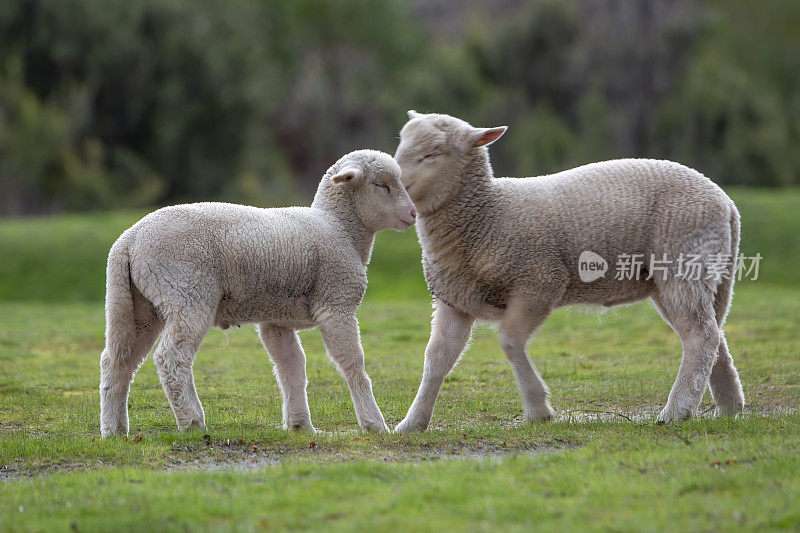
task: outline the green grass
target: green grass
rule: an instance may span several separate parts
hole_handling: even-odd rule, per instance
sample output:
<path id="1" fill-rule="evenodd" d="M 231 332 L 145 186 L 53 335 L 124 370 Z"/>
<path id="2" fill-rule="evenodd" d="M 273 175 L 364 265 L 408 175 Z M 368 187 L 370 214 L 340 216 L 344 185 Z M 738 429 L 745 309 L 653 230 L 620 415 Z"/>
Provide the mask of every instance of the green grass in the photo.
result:
<path id="1" fill-rule="evenodd" d="M 759 419 L 757 423 L 737 424 L 721 421 L 687 424 L 682 430 L 664 431 L 642 426 L 587 427 L 590 445 L 562 453 L 509 457 L 501 461 L 448 461 L 390 464 L 375 461 L 328 464 L 287 462 L 252 473 L 192 471 L 185 473 L 165 473 L 151 470 L 109 469 L 14 482 L 4 491 L 0 511 L 17 527 L 34 525 L 44 530 L 64 529 L 74 523 L 78 529 L 97 529 L 109 523 L 108 514 L 114 514 L 114 523 L 122 530 L 180 530 L 199 526 L 210 529 L 237 525 L 242 531 L 261 527 L 343 530 L 439 531 L 443 530 L 632 531 L 724 531 L 745 526 L 749 529 L 796 529 L 800 514 L 795 500 L 800 486 L 800 467 L 787 453 L 797 449 L 797 436 L 785 442 L 789 421 Z M 726 436 L 736 431 L 736 443 Z"/>
<path id="2" fill-rule="evenodd" d="M 742 227 L 740 251 L 749 257 L 759 252 L 764 258 L 762 265 L 763 281 L 796 287 L 800 286 L 800 235 L 800 189 L 792 189 L 776 191 L 735 188 L 727 191 L 739 208 L 742 219 Z"/>
<path id="3" fill-rule="evenodd" d="M 316 330 L 301 334 L 308 357 L 309 399 L 317 436 L 281 431 L 280 397 L 268 360 L 251 327 L 209 334 L 194 365 L 197 387 L 206 411 L 208 434 L 179 434 L 150 358 L 139 371 L 130 397 L 131 439 L 99 439 L 98 359 L 103 343 L 103 270 L 107 246 L 140 214 L 118 213 L 0 222 L 0 526 L 0 530 L 98 530 L 273 529 L 484 530 L 651 530 L 800 529 L 800 413 L 800 350 L 797 333 L 800 299 L 792 262 L 800 255 L 798 192 L 733 191 L 743 213 L 743 252 L 764 255 L 760 281 L 739 283 L 726 333 L 745 388 L 749 412 L 737 421 L 704 418 L 670 426 L 655 426 L 650 418 L 662 407 L 680 362 L 680 342 L 647 302 L 602 313 L 579 309 L 562 309 L 553 314 L 531 345 L 530 352 L 551 388 L 559 421 L 531 426 L 520 424 L 521 406 L 512 375 L 490 327 L 477 328 L 470 349 L 442 389 L 431 430 L 423 434 L 382 436 L 358 433 L 348 390 L 325 356 Z M 370 288 L 359 315 L 367 361 L 377 400 L 391 426 L 403 417 L 418 386 L 431 311 L 422 279 L 414 234 L 390 232 L 379 236 L 370 270 Z"/>

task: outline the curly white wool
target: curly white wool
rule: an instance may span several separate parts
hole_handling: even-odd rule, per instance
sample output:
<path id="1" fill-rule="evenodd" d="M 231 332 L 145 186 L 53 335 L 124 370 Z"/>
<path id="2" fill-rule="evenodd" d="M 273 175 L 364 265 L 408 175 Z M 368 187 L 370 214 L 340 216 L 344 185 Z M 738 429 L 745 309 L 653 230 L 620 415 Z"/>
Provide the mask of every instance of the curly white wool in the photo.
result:
<path id="1" fill-rule="evenodd" d="M 266 209 L 222 203 L 203 203 L 172 206 L 151 213 L 122 234 L 112 247 L 108 258 L 106 309 L 106 346 L 101 357 L 101 435 L 128 434 L 127 398 L 134 374 L 160 335 L 153 359 L 180 430 L 205 427 L 205 416 L 195 388 L 192 365 L 203 338 L 212 326 L 225 328 L 246 323 L 257 323 L 259 335 L 274 364 L 275 373 L 283 395 L 283 427 L 313 430 L 306 393 L 305 356 L 295 330 L 319 326 L 328 355 L 337 365 L 349 387 L 360 427 L 383 432 L 387 427 L 372 394 L 371 382 L 366 372 L 355 313 L 367 286 L 366 270 L 376 231 L 392 228 L 402 231 L 414 222 L 415 210 L 400 181 L 400 169 L 389 154 L 364 149 L 342 156 L 323 177 L 311 207 Z"/>
<path id="2" fill-rule="evenodd" d="M 651 297 L 660 313 L 682 339 L 684 351 L 679 373 L 659 421 L 688 418 L 695 411 L 708 382 L 719 413 L 733 415 L 745 405 L 742 388 L 721 328 L 730 306 L 733 284 L 732 271 L 739 244 L 739 213 L 730 198 L 715 184 L 696 171 L 671 161 L 631 159 L 595 163 L 548 176 L 529 178 L 494 178 L 486 146 L 498 139 L 507 128 L 476 128 L 457 118 L 439 114 L 421 114 L 410 111 L 395 157 L 402 169 L 402 180 L 421 215 L 417 225 L 426 280 L 436 302 L 431 337 L 426 352 L 422 382 L 411 409 L 396 430 L 403 431 L 427 428 L 443 378 L 451 371 L 468 340 L 475 319 L 498 321 L 500 343 L 514 371 L 528 421 L 552 418 L 548 388 L 525 352 L 526 342 L 554 308 L 572 304 L 612 306 Z M 680 279 L 678 257 L 700 255 L 706 262 L 717 254 L 730 260 L 723 279 L 710 278 L 707 263 L 697 279 Z M 586 251 L 609 262 L 610 274 L 585 283 L 579 277 L 579 257 Z M 617 279 L 618 258 L 641 253 L 646 267 L 638 279 Z M 666 256 L 674 261 L 665 276 L 648 276 L 648 259 Z"/>

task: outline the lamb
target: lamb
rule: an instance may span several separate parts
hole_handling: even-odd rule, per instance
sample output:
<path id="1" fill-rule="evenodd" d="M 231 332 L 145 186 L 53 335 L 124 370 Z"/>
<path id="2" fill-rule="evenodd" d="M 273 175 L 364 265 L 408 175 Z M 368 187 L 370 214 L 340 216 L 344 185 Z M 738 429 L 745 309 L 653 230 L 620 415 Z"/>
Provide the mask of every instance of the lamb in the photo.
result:
<path id="1" fill-rule="evenodd" d="M 400 181 L 400 168 L 388 153 L 362 149 L 345 155 L 329 168 L 321 181 L 311 207 L 266 209 L 222 203 L 202 203 L 172 206 L 151 213 L 124 232 L 111 248 L 107 265 L 106 344 L 100 360 L 101 435 L 128 434 L 127 404 L 131 379 L 160 334 L 153 358 L 164 390 L 180 430 L 205 427 L 205 416 L 195 388 L 192 367 L 197 350 L 210 328 L 255 323 L 262 342 L 274 364 L 274 371 L 283 397 L 283 428 L 313 431 L 306 392 L 305 355 L 295 330 L 319 327 L 326 350 L 348 384 L 360 428 L 382 432 L 389 431 L 372 392 L 371 381 L 365 370 L 356 312 L 367 286 L 366 270 L 376 232 L 391 228 L 402 231 L 414 224 L 415 209 Z"/>
<path id="2" fill-rule="evenodd" d="M 425 277 L 434 301 L 431 336 L 425 352 L 422 381 L 411 408 L 395 430 L 401 432 L 427 429 L 439 390 L 467 344 L 475 319 L 499 323 L 499 341 L 514 373 L 523 402 L 525 421 L 547 420 L 553 417 L 548 388 L 525 351 L 528 340 L 554 308 L 573 304 L 613 306 L 650 298 L 664 319 L 680 337 L 684 349 L 680 369 L 658 423 L 687 419 L 695 412 L 709 383 L 718 415 L 737 415 L 745 405 L 742 387 L 722 330 L 732 298 L 734 270 L 739 244 L 739 214 L 733 202 L 717 185 L 696 171 L 668 160 L 626 159 L 596 163 L 538 178 L 494 178 L 487 147 L 506 131 L 506 127 L 476 128 L 450 115 L 409 113 L 395 156 L 402 170 L 402 180 L 419 213 L 417 228 Z M 597 269 L 581 278 L 579 260 Z M 624 273 L 632 259 L 640 258 L 641 268 Z M 695 262 L 690 276 L 687 258 Z M 601 273 L 604 262 L 609 272 Z"/>

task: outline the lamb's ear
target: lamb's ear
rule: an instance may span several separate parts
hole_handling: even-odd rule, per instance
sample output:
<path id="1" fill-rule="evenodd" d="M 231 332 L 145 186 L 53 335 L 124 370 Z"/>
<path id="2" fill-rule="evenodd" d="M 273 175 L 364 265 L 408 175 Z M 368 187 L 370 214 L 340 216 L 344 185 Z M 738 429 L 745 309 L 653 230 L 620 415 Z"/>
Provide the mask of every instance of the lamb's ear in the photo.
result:
<path id="1" fill-rule="evenodd" d="M 474 128 L 470 135 L 471 147 L 487 146 L 493 143 L 503 135 L 507 129 L 507 126 L 499 126 L 501 127 L 487 128 Z"/>
<path id="2" fill-rule="evenodd" d="M 420 112 L 419 114 L 416 110 L 408 110 L 407 113 L 409 120 L 411 120 L 420 116 Z"/>
<path id="3" fill-rule="evenodd" d="M 356 185 L 360 181 L 361 173 L 358 168 L 350 166 L 342 169 L 338 172 L 330 177 L 331 181 L 335 184 L 345 184 L 352 187 Z"/>

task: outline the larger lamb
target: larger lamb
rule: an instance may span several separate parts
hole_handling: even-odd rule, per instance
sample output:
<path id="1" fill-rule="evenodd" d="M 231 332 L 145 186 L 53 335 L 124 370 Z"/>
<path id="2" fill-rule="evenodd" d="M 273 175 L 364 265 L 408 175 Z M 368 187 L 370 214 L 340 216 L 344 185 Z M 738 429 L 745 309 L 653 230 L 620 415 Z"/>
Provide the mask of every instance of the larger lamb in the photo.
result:
<path id="1" fill-rule="evenodd" d="M 662 423 L 688 418 L 694 413 L 708 384 L 719 414 L 734 415 L 742 410 L 745 397 L 722 330 L 731 301 L 739 235 L 739 214 L 733 202 L 717 185 L 696 171 L 671 161 L 628 159 L 596 163 L 547 176 L 528 178 L 494 178 L 487 147 L 499 138 L 507 128 L 476 128 L 459 119 L 444 114 L 420 114 L 410 110 L 395 156 L 402 170 L 402 181 L 420 213 L 417 225 L 425 276 L 435 304 L 430 341 L 426 349 L 422 382 L 408 414 L 395 429 L 401 432 L 427 428 L 440 387 L 466 346 L 476 318 L 498 323 L 500 344 L 513 369 L 528 422 L 553 417 L 548 388 L 525 352 L 527 341 L 554 308 L 574 304 L 612 306 L 649 298 L 683 342 L 683 359 L 669 397 L 657 420 Z"/>
<path id="2" fill-rule="evenodd" d="M 256 322 L 261 341 L 271 357 L 282 394 L 284 427 L 313 431 L 306 393 L 305 356 L 295 330 L 319 327 L 328 356 L 337 364 L 349 387 L 360 427 L 377 431 L 388 430 L 372 392 L 371 381 L 366 373 L 356 314 L 367 285 L 366 269 L 376 232 L 386 229 L 406 230 L 415 220 L 415 209 L 399 179 L 401 170 L 389 154 L 363 149 L 342 157 L 324 174 L 311 207 L 266 209 L 221 203 L 202 203 L 167 207 L 150 214 L 123 233 L 111 248 L 107 266 L 106 345 L 101 357 L 101 435 L 128 434 L 128 393 L 133 376 L 160 334 L 161 338 L 153 356 L 162 384 L 180 430 L 205 427 L 205 416 L 195 388 L 192 367 L 196 352 L 209 329 Z"/>

